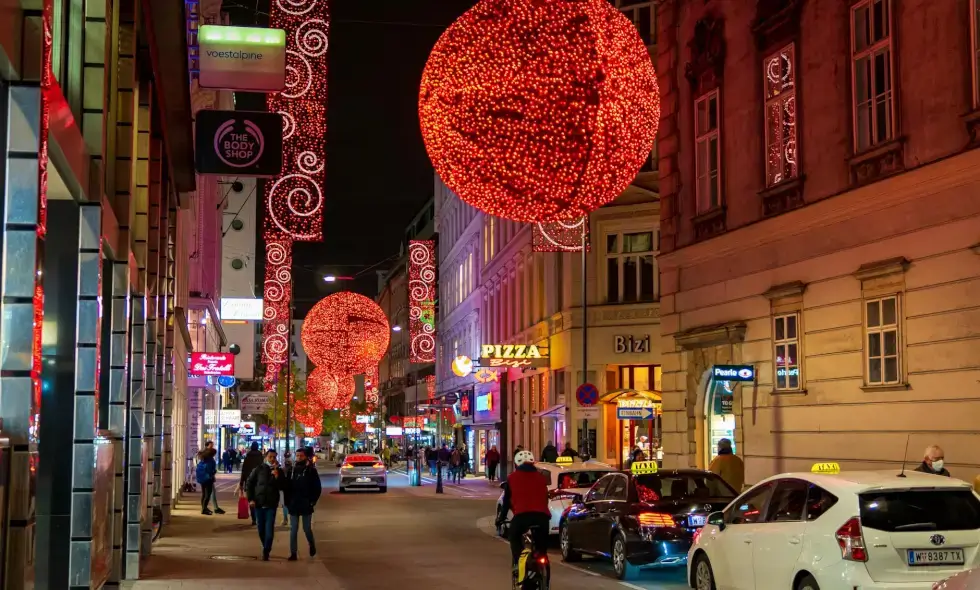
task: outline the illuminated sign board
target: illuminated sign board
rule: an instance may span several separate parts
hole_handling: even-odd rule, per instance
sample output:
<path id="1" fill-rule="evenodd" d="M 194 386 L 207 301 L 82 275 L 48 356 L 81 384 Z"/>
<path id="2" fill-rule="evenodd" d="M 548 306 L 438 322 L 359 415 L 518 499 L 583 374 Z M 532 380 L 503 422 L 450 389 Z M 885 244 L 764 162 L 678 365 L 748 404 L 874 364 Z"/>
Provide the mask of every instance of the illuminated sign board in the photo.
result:
<path id="1" fill-rule="evenodd" d="M 373 422 L 372 416 L 368 415 L 357 415 L 354 421 L 358 424 L 369 424 Z"/>
<path id="2" fill-rule="evenodd" d="M 480 362 L 482 366 L 492 368 L 548 367 L 549 363 L 548 350 L 542 351 L 537 345 L 519 345 L 483 344 L 481 348 Z"/>
<path id="3" fill-rule="evenodd" d="M 238 426 L 242 423 L 240 410 L 228 409 L 223 409 L 217 414 L 219 426 Z M 216 410 L 205 410 L 205 425 L 215 425 Z"/>
<path id="4" fill-rule="evenodd" d="M 256 434 L 256 424 L 253 420 L 239 423 L 239 428 L 238 432 L 239 436 L 250 436 Z"/>
<path id="5" fill-rule="evenodd" d="M 409 301 L 409 338 L 410 342 L 409 359 L 411 363 L 435 363 L 435 311 L 436 289 L 436 261 L 434 240 L 410 240 L 409 245 L 409 281 L 408 285 Z"/>
<path id="6" fill-rule="evenodd" d="M 398 426 L 386 426 L 385 431 L 386 436 L 403 436 L 403 428 Z"/>
<path id="7" fill-rule="evenodd" d="M 755 380 L 755 368 L 750 365 L 713 365 L 711 376 L 718 380 L 746 382 L 751 382 Z"/>
<path id="8" fill-rule="evenodd" d="M 486 383 L 499 381 L 498 372 L 491 370 L 487 368 L 482 368 L 478 370 L 475 376 L 476 380 L 480 383 Z"/>
<path id="9" fill-rule="evenodd" d="M 232 175 L 254 177 L 271 177 L 282 173 L 283 161 L 282 115 L 278 113 L 211 110 L 199 110 L 195 120 L 195 167 L 198 174 Z"/>
<path id="10" fill-rule="evenodd" d="M 283 90 L 286 80 L 286 31 L 279 29 L 202 25 L 198 31 L 199 54 L 199 83 L 202 88 L 226 89 L 262 92 L 277 92 Z"/>
<path id="11" fill-rule="evenodd" d="M 476 396 L 476 412 L 489 412 L 493 410 L 493 401 L 492 394 L 488 393 L 487 394 Z"/>
<path id="12" fill-rule="evenodd" d="M 196 376 L 234 376 L 234 356 L 230 353 L 191 353 L 190 358 L 190 366 L 187 373 Z"/>
<path id="13" fill-rule="evenodd" d="M 455 358 L 452 363 L 452 370 L 455 375 L 459 377 L 467 377 L 473 370 L 473 363 L 471 359 L 463 354 Z"/>
<path id="14" fill-rule="evenodd" d="M 220 304 L 220 316 L 222 320 L 247 321 L 259 321 L 263 319 L 263 300 L 258 298 L 222 298 Z"/>

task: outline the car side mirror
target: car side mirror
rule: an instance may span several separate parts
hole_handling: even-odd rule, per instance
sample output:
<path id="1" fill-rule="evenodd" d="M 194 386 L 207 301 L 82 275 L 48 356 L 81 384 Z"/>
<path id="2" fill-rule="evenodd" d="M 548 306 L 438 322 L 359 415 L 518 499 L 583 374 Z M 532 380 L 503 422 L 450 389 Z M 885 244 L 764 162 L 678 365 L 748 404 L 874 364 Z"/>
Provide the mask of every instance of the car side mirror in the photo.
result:
<path id="1" fill-rule="evenodd" d="M 724 530 L 726 527 L 724 513 L 720 511 L 714 512 L 708 515 L 707 519 L 707 523 L 711 525 L 719 527 L 720 530 Z"/>

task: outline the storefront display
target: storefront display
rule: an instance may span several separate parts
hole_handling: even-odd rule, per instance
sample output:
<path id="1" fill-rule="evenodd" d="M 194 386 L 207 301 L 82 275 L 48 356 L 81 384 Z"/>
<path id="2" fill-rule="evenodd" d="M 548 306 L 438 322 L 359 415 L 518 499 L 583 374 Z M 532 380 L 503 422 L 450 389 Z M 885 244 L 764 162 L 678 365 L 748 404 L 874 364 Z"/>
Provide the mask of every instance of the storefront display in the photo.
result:
<path id="1" fill-rule="evenodd" d="M 717 455 L 718 442 L 725 437 L 732 442 L 732 450 L 737 453 L 736 444 L 736 430 L 737 422 L 734 408 L 735 388 L 741 382 L 749 382 L 754 380 L 755 376 L 754 368 L 750 366 L 724 365 L 716 365 L 706 372 L 707 383 L 705 384 L 704 407 L 704 451 L 705 465 L 709 464 Z"/>

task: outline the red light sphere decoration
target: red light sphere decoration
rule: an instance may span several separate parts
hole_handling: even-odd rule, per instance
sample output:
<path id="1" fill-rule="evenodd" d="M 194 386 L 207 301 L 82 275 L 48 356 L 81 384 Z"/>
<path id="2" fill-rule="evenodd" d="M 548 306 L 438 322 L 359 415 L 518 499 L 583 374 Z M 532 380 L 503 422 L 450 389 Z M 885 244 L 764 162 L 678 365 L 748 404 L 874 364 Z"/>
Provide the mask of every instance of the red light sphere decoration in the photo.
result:
<path id="1" fill-rule="evenodd" d="M 368 297 L 347 291 L 330 295 L 319 301 L 305 317 L 301 334 L 303 349 L 316 365 L 337 376 L 351 376 L 362 373 L 379 362 L 387 350 L 390 340 L 390 326 L 381 307 Z"/>
<path id="2" fill-rule="evenodd" d="M 324 409 L 330 408 L 335 404 L 338 397 L 338 383 L 336 378 L 323 368 L 314 368 L 307 377 L 306 385 L 307 399 Z"/>
<path id="3" fill-rule="evenodd" d="M 296 421 L 303 425 L 306 428 L 312 428 L 314 431 L 314 436 L 318 435 L 322 429 L 323 415 L 324 410 L 318 405 L 308 400 L 298 400 L 293 407 L 293 415 Z"/>
<path id="4" fill-rule="evenodd" d="M 439 176 L 462 200 L 488 214 L 521 222 L 534 222 L 577 219 L 617 197 L 629 185 L 652 150 L 660 115 L 658 86 L 651 58 L 634 25 L 607 0 L 482 0 L 448 28 L 435 45 L 424 70 L 420 88 L 419 111 L 422 134 L 429 156 Z"/>
<path id="5" fill-rule="evenodd" d="M 353 376 L 349 375 L 336 376 L 338 388 L 338 392 L 333 404 L 325 409 L 338 409 L 349 408 L 351 402 L 356 392 L 356 385 Z"/>

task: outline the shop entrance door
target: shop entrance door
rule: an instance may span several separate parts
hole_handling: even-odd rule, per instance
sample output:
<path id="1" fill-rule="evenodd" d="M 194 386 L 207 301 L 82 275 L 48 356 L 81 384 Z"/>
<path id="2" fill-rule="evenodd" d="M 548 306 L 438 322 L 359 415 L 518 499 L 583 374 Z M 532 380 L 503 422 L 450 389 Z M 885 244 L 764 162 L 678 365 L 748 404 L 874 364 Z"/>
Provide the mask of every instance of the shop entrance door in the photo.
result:
<path id="1" fill-rule="evenodd" d="M 704 465 L 708 466 L 717 455 L 718 440 L 726 438 L 732 441 L 732 450 L 737 453 L 735 445 L 736 417 L 734 413 L 734 389 L 738 384 L 737 382 L 717 380 L 708 374 L 703 406 L 704 434 L 703 446 L 704 450 Z"/>

